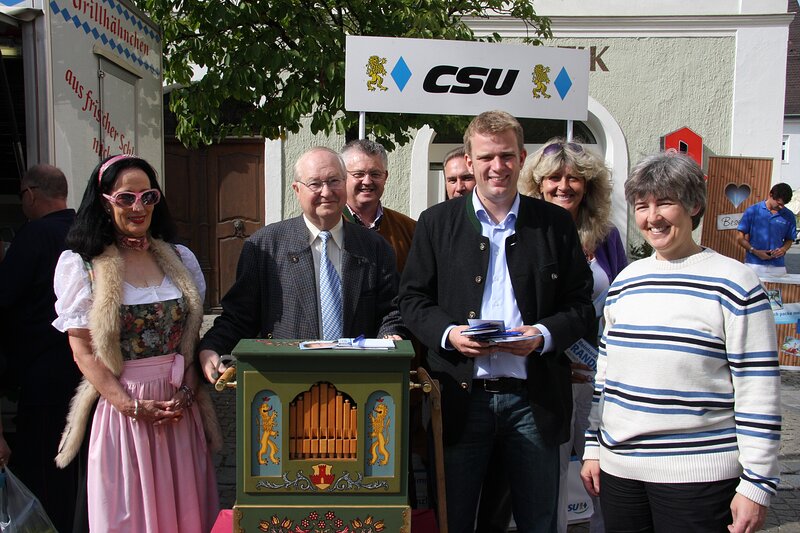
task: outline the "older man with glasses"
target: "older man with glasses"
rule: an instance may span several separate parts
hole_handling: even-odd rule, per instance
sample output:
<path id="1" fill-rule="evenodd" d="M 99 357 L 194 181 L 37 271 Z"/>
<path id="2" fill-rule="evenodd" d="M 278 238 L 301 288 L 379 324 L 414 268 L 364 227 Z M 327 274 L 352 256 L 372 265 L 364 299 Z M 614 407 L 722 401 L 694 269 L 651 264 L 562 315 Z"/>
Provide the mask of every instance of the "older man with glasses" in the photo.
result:
<path id="1" fill-rule="evenodd" d="M 206 378 L 213 382 L 224 369 L 218 354 L 228 354 L 240 339 L 262 337 L 301 339 L 332 339 L 358 336 L 400 338 L 406 331 L 393 301 L 397 293 L 398 279 L 393 251 L 384 239 L 363 227 L 343 221 L 342 212 L 345 201 L 345 166 L 339 154 L 327 148 L 315 147 L 303 154 L 295 164 L 293 188 L 303 213 L 299 216 L 269 225 L 257 231 L 245 241 L 239 260 L 236 280 L 221 302 L 223 311 L 200 343 L 200 359 Z"/>

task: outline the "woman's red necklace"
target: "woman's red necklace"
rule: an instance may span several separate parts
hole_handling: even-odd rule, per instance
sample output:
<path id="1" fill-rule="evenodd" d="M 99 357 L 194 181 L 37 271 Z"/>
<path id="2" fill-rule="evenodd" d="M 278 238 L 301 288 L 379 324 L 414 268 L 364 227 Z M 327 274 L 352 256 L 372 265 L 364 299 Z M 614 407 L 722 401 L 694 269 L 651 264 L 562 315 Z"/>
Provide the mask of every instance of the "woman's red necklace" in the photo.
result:
<path id="1" fill-rule="evenodd" d="M 148 250 L 150 243 L 147 235 L 139 237 L 134 237 L 118 234 L 116 236 L 116 240 L 119 247 L 137 250 Z"/>

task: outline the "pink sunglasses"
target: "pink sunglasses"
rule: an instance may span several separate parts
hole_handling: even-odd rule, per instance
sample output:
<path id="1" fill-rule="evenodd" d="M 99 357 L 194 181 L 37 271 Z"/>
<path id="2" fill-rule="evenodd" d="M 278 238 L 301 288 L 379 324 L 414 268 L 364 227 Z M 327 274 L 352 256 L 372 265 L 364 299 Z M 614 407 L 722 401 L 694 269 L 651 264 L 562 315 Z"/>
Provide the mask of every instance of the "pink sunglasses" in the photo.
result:
<path id="1" fill-rule="evenodd" d="M 131 192 L 127 191 L 119 192 L 113 195 L 102 194 L 104 198 L 118 206 L 128 208 L 134 206 L 136 202 L 141 201 L 143 206 L 151 206 L 157 204 L 161 198 L 160 192 L 156 189 L 149 189 L 139 192 Z"/>

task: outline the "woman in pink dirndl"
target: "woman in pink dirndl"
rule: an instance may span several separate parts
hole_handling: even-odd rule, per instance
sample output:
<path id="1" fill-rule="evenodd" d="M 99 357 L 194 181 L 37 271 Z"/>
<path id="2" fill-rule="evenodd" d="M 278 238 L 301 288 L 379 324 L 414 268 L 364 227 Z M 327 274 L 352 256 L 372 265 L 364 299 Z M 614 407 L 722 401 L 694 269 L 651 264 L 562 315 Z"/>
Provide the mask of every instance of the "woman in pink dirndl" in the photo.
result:
<path id="1" fill-rule="evenodd" d="M 74 357 L 84 377 L 74 396 L 56 462 L 61 466 L 68 464 L 79 452 L 88 421 L 91 417 L 87 471 L 88 520 L 91 532 L 209 532 L 218 510 L 217 486 L 210 452 L 221 444 L 219 428 L 207 390 L 200 385 L 193 358 L 202 318 L 205 283 L 196 257 L 184 246 L 169 244 L 176 232 L 152 167 L 140 158 L 120 154 L 103 160 L 92 174 L 67 242 L 68 248 L 59 259 L 54 281 L 58 317 L 53 326 L 68 333 Z"/>

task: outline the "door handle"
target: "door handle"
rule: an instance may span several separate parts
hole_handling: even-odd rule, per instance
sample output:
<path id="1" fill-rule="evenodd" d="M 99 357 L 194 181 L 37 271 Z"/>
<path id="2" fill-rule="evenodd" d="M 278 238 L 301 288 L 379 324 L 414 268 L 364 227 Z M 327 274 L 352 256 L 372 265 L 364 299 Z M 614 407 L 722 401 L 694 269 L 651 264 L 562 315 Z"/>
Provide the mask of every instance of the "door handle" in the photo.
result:
<path id="1" fill-rule="evenodd" d="M 243 239 L 246 237 L 245 232 L 245 227 L 244 222 L 240 219 L 235 219 L 233 222 L 234 233 L 234 237 Z"/>

